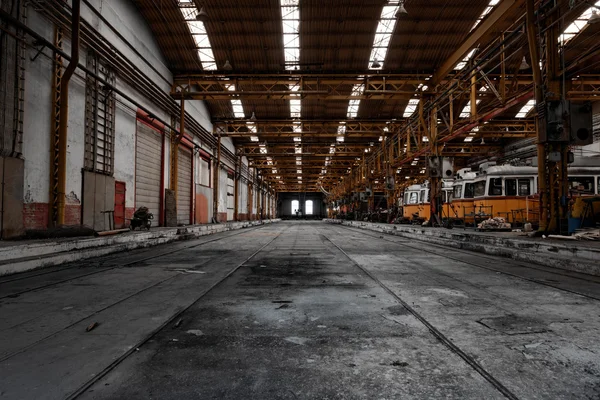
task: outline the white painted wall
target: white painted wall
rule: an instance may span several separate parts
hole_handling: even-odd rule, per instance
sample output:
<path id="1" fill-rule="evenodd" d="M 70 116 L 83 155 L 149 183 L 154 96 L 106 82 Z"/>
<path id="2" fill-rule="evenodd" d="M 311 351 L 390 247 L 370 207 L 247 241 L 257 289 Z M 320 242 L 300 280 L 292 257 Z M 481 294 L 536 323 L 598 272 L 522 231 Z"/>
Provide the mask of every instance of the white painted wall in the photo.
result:
<path id="1" fill-rule="evenodd" d="M 50 148 L 51 128 L 51 113 L 53 70 L 51 57 L 44 56 L 51 52 L 45 51 L 43 56 L 39 56 L 35 61 L 30 61 L 38 51 L 33 48 L 27 48 L 25 62 L 25 91 L 24 114 L 23 155 L 25 163 L 24 199 L 25 203 L 49 203 Z M 36 12 L 29 12 L 28 25 L 35 28 L 38 33 L 48 40 L 52 40 L 53 32 L 52 28 Z"/>
<path id="2" fill-rule="evenodd" d="M 23 153 L 25 160 L 25 201 L 47 203 L 49 199 L 50 143 L 52 124 L 52 91 L 53 69 L 49 50 L 32 62 L 30 58 L 36 54 L 36 49 L 28 49 L 26 65 L 24 140 Z M 92 4 L 142 56 L 141 58 L 86 6 L 82 4 L 82 18 L 89 22 L 119 50 L 123 53 L 143 72 L 167 93 L 171 88 L 172 74 L 148 25 L 131 0 L 89 0 Z M 135 158 L 137 105 L 117 95 L 115 122 L 115 179 L 126 183 L 126 207 L 133 207 L 135 195 Z M 68 133 L 67 195 L 72 192 L 73 198 L 82 199 L 82 170 L 84 162 L 85 80 L 84 72 L 77 71 L 70 84 L 70 103 Z M 171 121 L 171 116 L 153 104 L 152 100 L 144 97 L 117 76 L 116 83 L 117 88 L 167 123 Z M 210 115 L 204 101 L 187 101 L 185 110 L 209 132 L 213 129 Z M 51 23 L 30 7 L 28 26 L 52 42 L 54 29 Z M 219 212 L 227 212 L 227 173 L 223 169 L 220 173 Z M 242 182 L 239 186 L 240 190 L 239 212 L 247 213 L 247 185 Z M 170 158 L 166 155 L 162 178 L 168 188 L 170 168 Z M 222 138 L 222 145 L 229 150 L 235 152 L 232 138 Z M 194 138 L 195 143 L 210 154 L 217 155 L 205 144 Z M 87 50 L 83 47 L 80 52 L 80 63 L 85 64 Z M 69 39 L 65 38 L 63 45 L 64 52 L 70 53 Z M 165 155 L 169 154 L 170 141 L 165 137 Z M 196 171 L 195 177 L 200 177 L 202 172 Z M 144 59 L 149 61 L 153 67 L 148 66 Z M 199 165 L 197 156 L 194 164 Z M 233 170 L 235 165 L 227 165 Z M 211 176 L 210 185 L 214 182 Z"/>

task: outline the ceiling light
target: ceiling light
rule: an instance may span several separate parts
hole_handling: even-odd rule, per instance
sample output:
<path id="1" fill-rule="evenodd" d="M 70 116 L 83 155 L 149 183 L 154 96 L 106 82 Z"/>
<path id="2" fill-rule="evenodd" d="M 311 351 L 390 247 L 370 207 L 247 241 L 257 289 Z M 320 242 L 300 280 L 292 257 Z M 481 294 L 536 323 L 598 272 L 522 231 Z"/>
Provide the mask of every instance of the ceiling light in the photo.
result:
<path id="1" fill-rule="evenodd" d="M 231 65 L 229 60 L 226 60 L 226 61 L 223 66 L 223 70 L 227 71 L 231 71 L 233 69 L 232 65 Z"/>
<path id="2" fill-rule="evenodd" d="M 373 63 L 372 64 L 371 68 L 376 69 L 382 68 L 381 67 L 381 65 L 378 60 L 375 59 Z"/>
<path id="3" fill-rule="evenodd" d="M 465 153 L 465 149 L 463 148 L 461 148 L 461 152 L 459 153 Z"/>
<path id="4" fill-rule="evenodd" d="M 251 116 L 250 119 L 250 120 L 255 121 L 257 120 L 257 118 L 254 111 L 253 111 Z"/>
<path id="5" fill-rule="evenodd" d="M 524 55 L 523 58 L 519 68 L 521 70 L 525 70 L 529 69 L 529 65 L 526 60 L 526 58 Z"/>
<path id="6" fill-rule="evenodd" d="M 588 21 L 588 24 L 595 24 L 599 22 L 600 22 L 600 16 L 596 10 L 593 10 L 591 15 Z"/>
<path id="7" fill-rule="evenodd" d="M 200 10 L 196 16 L 196 20 L 203 22 L 207 22 L 208 20 L 208 15 L 204 9 L 204 7 L 201 7 Z"/>
<path id="8" fill-rule="evenodd" d="M 481 145 L 485 145 L 484 137 L 483 139 L 482 137 L 481 144 Z"/>
<path id="9" fill-rule="evenodd" d="M 397 17 L 395 18 L 399 18 L 403 16 L 408 15 L 408 13 L 404 5 L 404 2 L 400 2 L 398 9 L 395 16 Z"/>

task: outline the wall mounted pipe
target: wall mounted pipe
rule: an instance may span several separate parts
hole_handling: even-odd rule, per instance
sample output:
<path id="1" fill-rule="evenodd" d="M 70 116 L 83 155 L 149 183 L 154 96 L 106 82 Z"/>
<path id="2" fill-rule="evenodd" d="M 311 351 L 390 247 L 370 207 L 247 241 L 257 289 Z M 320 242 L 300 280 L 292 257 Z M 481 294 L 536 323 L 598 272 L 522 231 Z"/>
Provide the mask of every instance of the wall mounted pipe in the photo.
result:
<path id="1" fill-rule="evenodd" d="M 73 0 L 71 54 L 71 60 L 62 77 L 60 83 L 59 133 L 58 167 L 58 206 L 57 225 L 64 225 L 65 221 L 66 195 L 67 146 L 68 134 L 69 94 L 69 83 L 78 65 L 79 60 L 80 32 L 80 12 L 81 0 Z"/>
<path id="2" fill-rule="evenodd" d="M 8 22 L 12 25 L 17 27 L 34 39 L 38 43 L 48 48 L 69 62 L 72 60 L 71 56 L 36 32 L 24 24 L 14 18 L 4 10 L 0 9 L 0 18 Z M 147 114 L 153 114 L 153 112 L 119 89 L 105 80 L 82 64 L 77 64 L 78 68 L 111 90 L 130 103 L 134 105 Z M 177 134 L 180 132 L 168 122 L 157 116 L 154 119 L 162 124 L 171 131 Z M 230 152 L 226 149 L 222 149 L 225 154 Z M 19 37 L 15 39 L 21 40 Z"/>

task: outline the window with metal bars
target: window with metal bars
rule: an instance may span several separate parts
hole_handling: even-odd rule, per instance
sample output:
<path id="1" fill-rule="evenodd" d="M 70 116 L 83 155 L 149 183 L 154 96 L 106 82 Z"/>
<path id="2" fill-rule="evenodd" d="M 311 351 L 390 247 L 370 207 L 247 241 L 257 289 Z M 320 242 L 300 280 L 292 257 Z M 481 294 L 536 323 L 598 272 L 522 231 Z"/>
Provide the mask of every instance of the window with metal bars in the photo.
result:
<path id="1" fill-rule="evenodd" d="M 116 97 L 112 89 L 99 80 L 89 74 L 86 78 L 85 133 L 85 158 L 84 169 L 90 171 L 111 176 L 114 172 L 115 113 Z M 87 68 L 113 87 L 115 82 L 115 74 L 107 65 L 100 60 L 96 53 L 90 52 L 87 57 Z"/>

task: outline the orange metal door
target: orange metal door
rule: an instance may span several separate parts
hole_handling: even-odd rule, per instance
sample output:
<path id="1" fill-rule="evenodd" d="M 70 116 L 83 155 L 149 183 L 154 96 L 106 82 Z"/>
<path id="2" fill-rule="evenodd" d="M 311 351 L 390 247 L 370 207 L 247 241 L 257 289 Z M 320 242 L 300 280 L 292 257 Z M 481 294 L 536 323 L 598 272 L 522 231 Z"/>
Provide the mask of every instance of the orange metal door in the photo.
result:
<path id="1" fill-rule="evenodd" d="M 115 194 L 114 217 L 114 223 L 116 229 L 123 228 L 125 227 L 125 200 L 126 186 L 125 182 L 115 181 Z"/>

